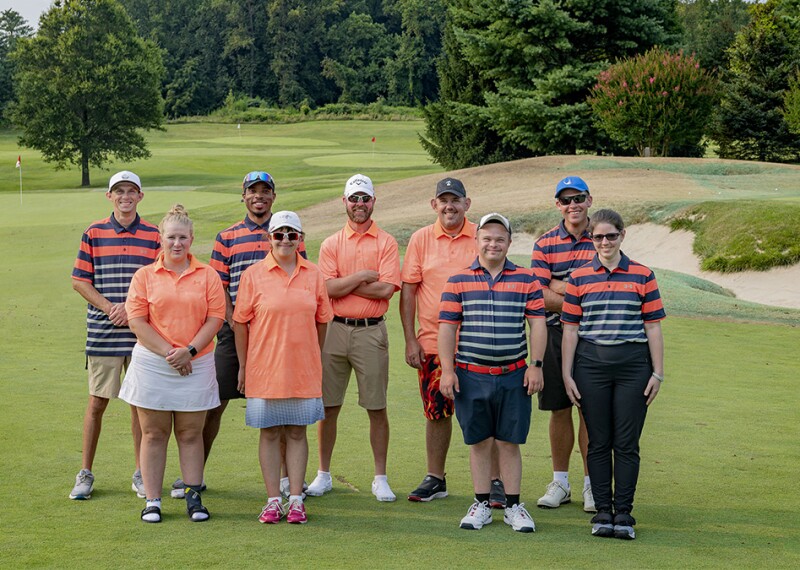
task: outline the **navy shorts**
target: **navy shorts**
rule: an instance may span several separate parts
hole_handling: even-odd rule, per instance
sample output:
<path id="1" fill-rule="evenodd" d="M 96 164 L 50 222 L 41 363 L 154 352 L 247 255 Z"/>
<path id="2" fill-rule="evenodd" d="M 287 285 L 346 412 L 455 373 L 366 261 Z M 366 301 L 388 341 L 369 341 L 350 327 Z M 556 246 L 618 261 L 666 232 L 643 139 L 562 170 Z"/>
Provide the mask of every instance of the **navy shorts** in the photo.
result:
<path id="1" fill-rule="evenodd" d="M 227 322 L 224 322 L 217 335 L 217 344 L 215 350 L 215 362 L 217 382 L 219 387 L 219 396 L 220 400 L 228 400 L 240 398 L 245 398 L 244 394 L 240 393 L 237 388 L 238 384 L 238 379 L 239 363 L 236 351 L 234 334 Z"/>
<path id="2" fill-rule="evenodd" d="M 526 367 L 501 375 L 480 374 L 456 367 L 456 372 L 460 391 L 455 393 L 455 406 L 456 416 L 461 427 L 465 444 L 472 445 L 479 443 L 491 437 L 504 442 L 519 444 L 525 444 L 529 432 L 532 406 L 532 400 L 523 384 Z"/>
<path id="3" fill-rule="evenodd" d="M 540 410 L 556 411 L 572 407 L 572 403 L 567 395 L 563 382 L 561 350 L 563 330 L 561 326 L 547 326 L 547 345 L 543 360 L 543 371 L 544 387 L 538 394 L 538 406 Z"/>

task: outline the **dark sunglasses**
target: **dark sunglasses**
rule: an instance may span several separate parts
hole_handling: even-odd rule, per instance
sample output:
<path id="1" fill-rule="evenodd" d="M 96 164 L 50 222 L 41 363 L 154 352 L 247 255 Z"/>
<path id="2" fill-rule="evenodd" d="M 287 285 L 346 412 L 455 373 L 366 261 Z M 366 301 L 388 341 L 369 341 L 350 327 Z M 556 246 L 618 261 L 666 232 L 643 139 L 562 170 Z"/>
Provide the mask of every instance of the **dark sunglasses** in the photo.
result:
<path id="1" fill-rule="evenodd" d="M 275 184 L 273 179 L 269 173 L 261 171 L 254 171 L 249 173 L 244 177 L 243 184 L 243 188 L 247 190 L 252 185 L 258 182 L 264 182 L 273 192 L 275 188 Z"/>
<path id="2" fill-rule="evenodd" d="M 297 241 L 300 237 L 301 234 L 297 232 L 274 232 L 270 235 L 272 239 L 280 242 L 286 237 L 290 241 Z"/>
<path id="3" fill-rule="evenodd" d="M 567 206 L 571 203 L 582 204 L 587 200 L 588 196 L 587 194 L 577 194 L 572 196 L 566 197 L 558 197 L 557 199 L 562 206 Z"/>
<path id="4" fill-rule="evenodd" d="M 372 201 L 374 197 L 367 195 L 360 195 L 354 194 L 347 197 L 348 201 L 352 203 L 357 203 L 361 202 L 366 204 Z"/>
<path id="5" fill-rule="evenodd" d="M 591 237 L 592 240 L 597 243 L 602 243 L 603 240 L 606 239 L 610 242 L 614 242 L 618 240 L 621 234 L 620 232 L 613 232 L 615 233 L 601 234 L 592 234 Z"/>

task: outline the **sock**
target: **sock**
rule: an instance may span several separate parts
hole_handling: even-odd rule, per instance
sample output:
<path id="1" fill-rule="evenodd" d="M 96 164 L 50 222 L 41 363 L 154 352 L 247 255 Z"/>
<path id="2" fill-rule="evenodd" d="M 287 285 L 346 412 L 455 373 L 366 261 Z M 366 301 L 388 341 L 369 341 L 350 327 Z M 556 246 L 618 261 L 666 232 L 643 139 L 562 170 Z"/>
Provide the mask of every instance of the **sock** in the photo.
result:
<path id="1" fill-rule="evenodd" d="M 149 522 L 155 522 L 159 521 L 161 517 L 158 513 L 147 513 L 149 514 L 142 515 L 142 519 Z M 146 507 L 154 507 L 161 508 L 161 498 L 157 498 L 155 499 L 150 499 L 146 501 Z"/>
<path id="2" fill-rule="evenodd" d="M 303 503 L 303 500 L 301 495 L 290 495 L 289 500 L 290 503 L 292 503 L 296 501 L 300 503 Z"/>
<path id="3" fill-rule="evenodd" d="M 568 472 L 554 471 L 553 474 L 553 480 L 559 482 L 565 489 L 569 490 L 570 488 L 568 478 Z"/>
<path id="4" fill-rule="evenodd" d="M 324 471 L 318 470 L 318 476 L 322 476 L 322 477 L 327 479 L 331 479 L 331 475 L 330 472 L 326 472 Z"/>
<path id="5" fill-rule="evenodd" d="M 490 493 L 475 493 L 475 499 L 480 503 L 488 502 L 490 498 Z"/>
<path id="6" fill-rule="evenodd" d="M 375 475 L 374 480 L 377 481 L 381 481 L 388 482 L 387 475 Z"/>
<path id="7" fill-rule="evenodd" d="M 518 494 L 506 494 L 507 504 L 506 503 L 506 508 L 512 508 L 520 503 L 520 495 Z"/>
<path id="8" fill-rule="evenodd" d="M 282 477 L 280 480 L 280 486 L 288 486 L 289 484 L 289 480 L 288 476 L 286 477 Z"/>
<path id="9" fill-rule="evenodd" d="M 584 489 L 589 488 L 591 487 L 591 483 L 590 478 L 588 475 L 584 477 Z"/>
<path id="10" fill-rule="evenodd" d="M 148 499 L 146 502 L 146 507 L 156 507 L 161 508 L 161 498 L 157 498 L 155 499 Z"/>
<path id="11" fill-rule="evenodd" d="M 279 496 L 277 497 L 268 497 L 268 503 L 275 501 L 281 502 L 281 497 Z"/>

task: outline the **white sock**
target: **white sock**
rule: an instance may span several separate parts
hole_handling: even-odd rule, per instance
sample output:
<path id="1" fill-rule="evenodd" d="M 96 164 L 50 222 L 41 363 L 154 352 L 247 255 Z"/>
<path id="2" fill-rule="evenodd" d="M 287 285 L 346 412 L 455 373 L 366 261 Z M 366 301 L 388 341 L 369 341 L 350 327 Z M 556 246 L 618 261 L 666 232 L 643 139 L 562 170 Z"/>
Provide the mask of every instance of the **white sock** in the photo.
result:
<path id="1" fill-rule="evenodd" d="M 268 497 L 268 503 L 275 501 L 281 502 L 281 497 L 279 496 L 277 497 Z"/>
<path id="2" fill-rule="evenodd" d="M 387 475 L 376 475 L 373 479 L 377 482 L 381 481 L 388 482 Z"/>
<path id="3" fill-rule="evenodd" d="M 303 500 L 301 495 L 290 495 L 289 500 L 290 503 L 292 503 L 296 501 L 300 503 L 303 503 Z"/>
<path id="4" fill-rule="evenodd" d="M 160 515 L 157 513 L 149 513 L 142 516 L 142 519 L 149 522 L 154 522 L 160 520 Z M 161 498 L 149 500 L 146 501 L 146 507 L 154 507 L 161 508 Z"/>
<path id="5" fill-rule="evenodd" d="M 570 489 L 568 478 L 568 472 L 553 471 L 553 480 L 559 482 L 566 489 Z"/>
<path id="6" fill-rule="evenodd" d="M 289 484 L 289 480 L 288 476 L 286 477 L 282 477 L 280 480 L 280 485 L 282 486 L 287 485 Z"/>
<path id="7" fill-rule="evenodd" d="M 156 498 L 158 499 L 147 500 L 146 503 L 146 507 L 156 507 L 161 508 L 161 502 L 162 504 L 161 498 Z"/>
<path id="8" fill-rule="evenodd" d="M 584 477 L 584 490 L 585 488 L 589 488 L 591 487 L 591 483 L 590 478 L 588 475 Z"/>
<path id="9" fill-rule="evenodd" d="M 319 470 L 318 471 L 318 476 L 320 476 L 324 478 L 325 479 L 331 479 L 331 474 L 332 473 Z"/>

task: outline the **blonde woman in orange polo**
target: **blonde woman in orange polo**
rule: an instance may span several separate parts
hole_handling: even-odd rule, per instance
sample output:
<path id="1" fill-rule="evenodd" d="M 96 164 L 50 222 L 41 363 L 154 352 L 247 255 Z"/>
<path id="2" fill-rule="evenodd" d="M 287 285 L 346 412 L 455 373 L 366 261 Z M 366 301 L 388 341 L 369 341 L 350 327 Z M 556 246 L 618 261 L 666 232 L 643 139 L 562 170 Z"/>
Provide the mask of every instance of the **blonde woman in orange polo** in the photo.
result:
<path id="1" fill-rule="evenodd" d="M 322 275 L 317 266 L 296 253 L 303 238 L 301 221 L 294 212 L 282 211 L 272 215 L 268 230 L 271 242 L 271 251 L 265 259 L 253 265 L 241 276 L 234 313 L 236 349 L 240 364 L 238 389 L 247 397 L 246 424 L 260 429 L 259 458 L 268 498 L 259 518 L 261 523 L 278 523 L 285 516 L 288 523 L 302 524 L 308 522 L 302 496 L 304 478 L 308 461 L 307 426 L 323 419 L 321 353 L 328 322 L 333 316 Z M 286 442 L 285 460 L 290 489 L 288 510 L 282 505 L 280 492 L 281 442 L 282 433 Z"/>
<path id="2" fill-rule="evenodd" d="M 219 405 L 213 350 L 213 339 L 225 317 L 225 299 L 222 284 L 217 272 L 191 255 L 190 250 L 193 239 L 193 225 L 184 208 L 178 204 L 169 211 L 160 224 L 162 252 L 153 264 L 143 267 L 133 275 L 126 303 L 129 325 L 137 340 L 119 398 L 137 407 L 142 430 L 141 466 L 147 500 L 140 519 L 150 523 L 161 522 L 161 498 L 168 440 L 173 429 L 177 440 L 188 515 L 191 521 L 200 522 L 209 519 L 209 512 L 202 504 L 200 489 L 203 478 L 204 451 L 202 433 L 206 411 Z"/>

